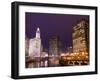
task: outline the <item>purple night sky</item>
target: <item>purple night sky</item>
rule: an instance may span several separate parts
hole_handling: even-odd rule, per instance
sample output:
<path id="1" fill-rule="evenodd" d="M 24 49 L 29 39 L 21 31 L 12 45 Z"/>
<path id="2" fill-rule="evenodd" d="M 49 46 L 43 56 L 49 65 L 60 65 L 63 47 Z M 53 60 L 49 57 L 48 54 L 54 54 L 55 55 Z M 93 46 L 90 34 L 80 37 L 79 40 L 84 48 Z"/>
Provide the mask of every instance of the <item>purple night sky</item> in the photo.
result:
<path id="1" fill-rule="evenodd" d="M 67 14 L 55 14 L 39 13 L 32 13 L 26 12 L 25 19 L 26 17 L 25 22 L 26 26 L 26 30 L 25 33 L 26 31 L 26 36 L 29 38 L 34 38 L 35 36 L 37 27 L 41 28 L 40 29 L 42 42 L 44 48 L 48 48 L 48 38 L 51 36 L 59 36 L 60 39 L 62 43 L 64 48 L 72 45 L 72 35 L 73 27 L 76 23 L 82 19 L 84 19 L 89 20 L 89 16 L 87 15 L 75 15 L 69 14 L 71 15 Z"/>

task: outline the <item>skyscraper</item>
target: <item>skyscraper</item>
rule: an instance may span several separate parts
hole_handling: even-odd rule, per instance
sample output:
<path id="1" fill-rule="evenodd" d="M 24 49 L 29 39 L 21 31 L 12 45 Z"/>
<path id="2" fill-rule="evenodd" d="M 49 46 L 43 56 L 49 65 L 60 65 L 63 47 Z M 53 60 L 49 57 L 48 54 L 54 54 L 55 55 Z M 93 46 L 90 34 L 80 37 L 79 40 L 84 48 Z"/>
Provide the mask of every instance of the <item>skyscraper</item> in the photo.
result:
<path id="1" fill-rule="evenodd" d="M 35 38 L 30 39 L 29 46 L 29 55 L 31 59 L 34 59 L 34 63 L 29 65 L 32 65 L 29 67 L 40 67 L 40 62 L 41 50 L 42 52 L 41 47 L 41 42 L 40 33 L 40 29 L 38 28 L 37 27 L 36 34 Z"/>
<path id="2" fill-rule="evenodd" d="M 59 40 L 57 36 L 52 36 L 51 38 L 50 36 L 49 43 L 49 66 L 55 66 L 59 65 Z"/>
<path id="3" fill-rule="evenodd" d="M 81 21 L 76 24 L 73 28 L 73 32 L 72 36 L 73 40 L 73 51 L 74 53 L 77 52 L 75 53 L 80 52 L 88 52 L 89 48 L 89 21 L 87 21 L 84 19 L 81 20 Z"/>
<path id="4" fill-rule="evenodd" d="M 39 28 L 37 28 L 36 35 L 36 37 L 31 39 L 30 38 L 29 49 L 29 56 L 36 57 L 40 57 L 41 47 L 41 43 L 40 32 Z"/>

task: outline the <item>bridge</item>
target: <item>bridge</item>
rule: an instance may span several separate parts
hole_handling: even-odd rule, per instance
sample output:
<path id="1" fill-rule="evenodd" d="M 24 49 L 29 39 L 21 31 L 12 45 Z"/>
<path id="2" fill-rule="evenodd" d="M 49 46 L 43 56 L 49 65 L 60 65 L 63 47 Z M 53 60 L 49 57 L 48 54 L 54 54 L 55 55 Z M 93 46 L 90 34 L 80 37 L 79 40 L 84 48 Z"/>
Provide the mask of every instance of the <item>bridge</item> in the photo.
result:
<path id="1" fill-rule="evenodd" d="M 89 63 L 89 59 L 88 58 L 90 57 L 84 56 L 62 56 L 56 57 L 52 57 L 48 56 L 50 57 L 33 57 L 35 58 L 30 57 L 26 57 L 26 65 L 33 64 L 35 68 L 36 67 L 49 67 L 50 65 L 49 61 L 50 63 L 50 59 L 54 64 L 57 64 L 58 63 L 57 67 L 58 66 L 73 66 L 78 65 L 79 66 L 84 65 L 88 65 Z M 57 58 L 59 59 L 54 61 L 54 59 L 55 59 Z M 27 65 L 26 67 L 28 67 Z M 54 63 L 54 62 L 55 62 L 56 63 Z"/>
<path id="2" fill-rule="evenodd" d="M 86 56 L 62 56 L 60 59 L 60 64 L 63 65 L 69 66 L 80 65 L 88 65 L 89 63 L 89 58 Z"/>

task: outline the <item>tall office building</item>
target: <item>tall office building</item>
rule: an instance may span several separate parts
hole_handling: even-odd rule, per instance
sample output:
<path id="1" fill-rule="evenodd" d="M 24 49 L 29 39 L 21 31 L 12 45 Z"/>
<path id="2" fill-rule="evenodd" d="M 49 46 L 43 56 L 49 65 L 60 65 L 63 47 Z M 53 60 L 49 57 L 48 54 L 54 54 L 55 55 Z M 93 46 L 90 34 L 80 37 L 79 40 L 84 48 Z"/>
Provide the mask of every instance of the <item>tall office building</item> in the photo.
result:
<path id="1" fill-rule="evenodd" d="M 72 36 L 73 40 L 73 51 L 74 53 L 85 52 L 89 52 L 89 21 L 88 21 L 84 19 L 81 19 L 83 20 L 79 20 L 81 21 L 77 23 L 73 28 L 73 32 Z"/>
<path id="2" fill-rule="evenodd" d="M 36 37 L 31 39 L 30 38 L 29 47 L 29 56 L 36 57 L 40 57 L 41 49 L 41 43 L 40 32 L 39 28 L 37 28 L 36 35 Z"/>
<path id="3" fill-rule="evenodd" d="M 53 36 L 49 38 L 49 66 L 58 66 L 59 64 L 59 57 L 60 53 L 59 50 L 60 52 L 60 47 L 59 47 L 61 44 L 58 37 L 57 36 Z"/>
<path id="4" fill-rule="evenodd" d="M 31 39 L 30 38 L 29 45 L 29 53 L 30 59 L 34 59 L 34 63 L 30 63 L 29 67 L 40 67 L 41 63 L 40 65 L 40 61 L 41 57 L 40 59 L 42 49 L 41 51 L 41 41 L 40 34 L 40 30 L 41 29 L 37 28 L 36 33 L 36 37 Z"/>

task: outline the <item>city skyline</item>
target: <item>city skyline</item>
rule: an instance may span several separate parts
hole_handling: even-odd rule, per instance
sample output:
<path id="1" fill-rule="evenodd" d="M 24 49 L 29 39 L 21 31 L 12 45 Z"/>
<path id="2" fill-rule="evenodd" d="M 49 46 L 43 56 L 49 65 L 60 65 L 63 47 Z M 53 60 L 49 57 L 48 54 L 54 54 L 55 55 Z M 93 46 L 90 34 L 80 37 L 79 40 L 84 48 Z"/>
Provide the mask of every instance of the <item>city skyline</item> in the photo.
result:
<path id="1" fill-rule="evenodd" d="M 49 37 L 56 36 L 58 36 L 60 39 L 63 45 L 62 49 L 63 48 L 67 48 L 66 47 L 72 46 L 72 35 L 73 29 L 72 29 L 75 24 L 76 23 L 82 19 L 84 19 L 89 20 L 89 16 L 85 15 L 75 15 L 65 14 L 67 15 L 63 14 L 55 14 L 39 13 L 26 13 L 26 22 L 25 20 L 26 26 L 26 33 L 25 31 L 26 36 L 30 39 L 35 37 L 35 35 L 37 27 L 39 27 L 41 31 L 41 39 L 42 39 L 41 41 L 43 45 L 43 47 L 48 49 L 49 47 L 49 42 L 48 44 L 49 38 Z"/>
<path id="2" fill-rule="evenodd" d="M 49 42 L 48 49 L 45 49 L 44 46 L 45 44 L 42 43 L 41 32 L 40 28 L 38 26 L 35 32 L 35 37 L 30 38 L 30 39 L 26 37 L 25 38 L 25 53 L 26 65 L 25 63 L 26 68 L 30 68 L 35 67 L 33 68 L 37 67 L 35 68 L 42 67 L 49 67 L 66 66 L 83 65 L 88 65 L 89 63 L 89 54 L 90 56 L 89 51 L 89 21 L 88 21 L 85 19 L 80 19 L 82 20 L 78 21 L 77 22 L 73 27 L 73 32 L 71 33 L 72 39 L 71 38 L 72 45 L 68 47 L 64 50 L 61 50 L 65 47 L 62 44 L 63 41 L 59 39 L 59 38 L 58 34 L 56 37 L 54 34 L 47 39 L 50 41 L 44 40 L 47 42 Z"/>

